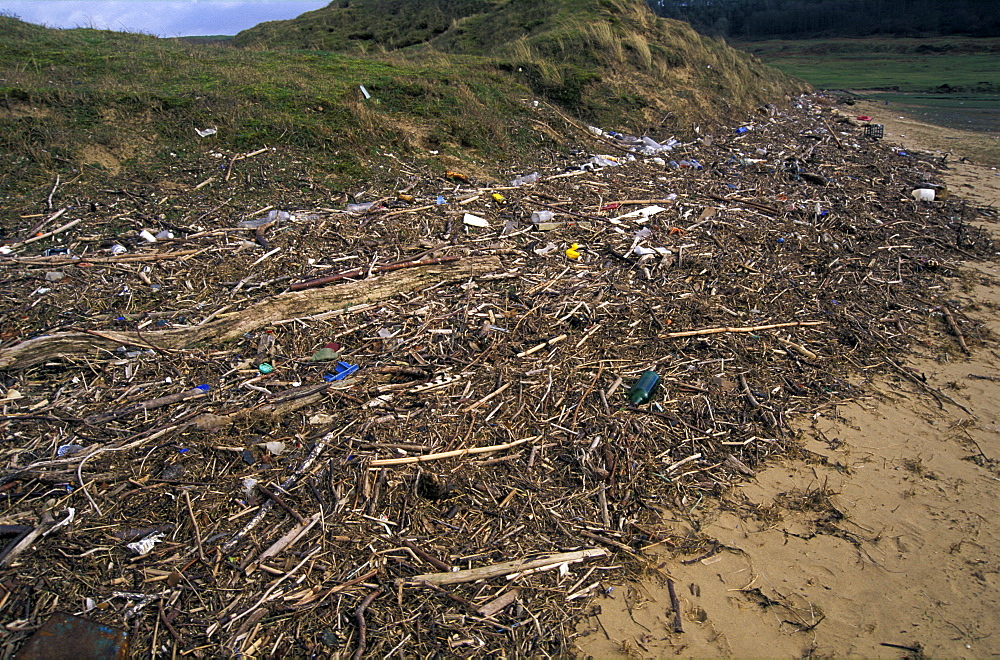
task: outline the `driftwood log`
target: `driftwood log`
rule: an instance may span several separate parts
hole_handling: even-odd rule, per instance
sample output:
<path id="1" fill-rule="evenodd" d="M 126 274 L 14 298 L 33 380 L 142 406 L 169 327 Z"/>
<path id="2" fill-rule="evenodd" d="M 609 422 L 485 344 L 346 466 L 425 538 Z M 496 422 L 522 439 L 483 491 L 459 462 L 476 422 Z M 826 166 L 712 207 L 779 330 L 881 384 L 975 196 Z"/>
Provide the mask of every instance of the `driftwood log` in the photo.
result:
<path id="1" fill-rule="evenodd" d="M 205 325 L 154 332 L 86 331 L 65 332 L 33 338 L 0 351 L 0 370 L 20 369 L 63 356 L 85 354 L 98 349 L 113 350 L 120 346 L 135 346 L 157 350 L 182 350 L 200 344 L 225 342 L 262 327 L 285 319 L 309 316 L 331 310 L 384 300 L 400 293 L 424 288 L 443 281 L 452 281 L 486 274 L 501 269 L 497 256 L 465 258 L 460 261 L 396 271 L 373 279 L 355 281 L 328 288 L 286 292 L 254 304 L 245 309 L 227 314 Z"/>

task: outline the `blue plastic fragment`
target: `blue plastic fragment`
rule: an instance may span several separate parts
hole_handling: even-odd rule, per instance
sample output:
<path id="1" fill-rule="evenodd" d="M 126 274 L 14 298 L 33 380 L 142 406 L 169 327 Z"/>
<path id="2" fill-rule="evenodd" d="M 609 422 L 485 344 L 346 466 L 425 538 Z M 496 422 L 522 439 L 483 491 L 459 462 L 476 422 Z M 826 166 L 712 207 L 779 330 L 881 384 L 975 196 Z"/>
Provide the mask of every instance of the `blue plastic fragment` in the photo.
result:
<path id="1" fill-rule="evenodd" d="M 202 391 L 203 392 L 207 392 L 210 390 L 210 386 L 206 384 L 201 384 L 196 387 L 196 389 L 198 389 Z"/>
<path id="2" fill-rule="evenodd" d="M 335 373 L 331 374 L 325 374 L 323 379 L 327 382 L 331 382 L 343 380 L 360 369 L 358 365 L 353 365 L 343 361 L 339 361 L 335 367 Z"/>
<path id="3" fill-rule="evenodd" d="M 436 203 L 437 205 L 441 205 L 446 204 L 446 200 L 443 196 L 439 195 L 438 195 L 436 199 Z"/>

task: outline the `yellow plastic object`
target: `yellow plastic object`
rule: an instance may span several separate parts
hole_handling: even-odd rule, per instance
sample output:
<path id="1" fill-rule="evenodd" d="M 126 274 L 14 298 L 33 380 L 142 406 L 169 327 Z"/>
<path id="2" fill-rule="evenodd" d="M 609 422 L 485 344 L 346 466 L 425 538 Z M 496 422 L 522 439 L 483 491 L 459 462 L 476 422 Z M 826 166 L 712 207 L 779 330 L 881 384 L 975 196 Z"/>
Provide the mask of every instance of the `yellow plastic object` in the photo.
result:
<path id="1" fill-rule="evenodd" d="M 565 251 L 566 256 L 571 259 L 576 260 L 581 256 L 581 252 L 579 251 L 580 245 L 575 243 L 573 243 L 570 248 Z"/>
<path id="2" fill-rule="evenodd" d="M 502 195 L 498 193 L 492 193 L 492 198 L 497 202 L 501 203 L 505 201 L 505 197 Z"/>

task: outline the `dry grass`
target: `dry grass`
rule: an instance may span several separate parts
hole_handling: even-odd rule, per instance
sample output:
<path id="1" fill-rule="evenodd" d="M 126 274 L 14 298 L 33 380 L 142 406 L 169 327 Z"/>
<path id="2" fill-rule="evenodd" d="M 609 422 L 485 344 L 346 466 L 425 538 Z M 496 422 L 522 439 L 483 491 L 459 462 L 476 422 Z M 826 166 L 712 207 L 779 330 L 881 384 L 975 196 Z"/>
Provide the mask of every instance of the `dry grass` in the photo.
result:
<path id="1" fill-rule="evenodd" d="M 637 64 L 643 70 L 648 72 L 654 70 L 653 61 L 653 57 L 650 49 L 649 44 L 644 36 L 635 32 L 627 32 L 623 40 L 626 46 L 634 53 Z"/>

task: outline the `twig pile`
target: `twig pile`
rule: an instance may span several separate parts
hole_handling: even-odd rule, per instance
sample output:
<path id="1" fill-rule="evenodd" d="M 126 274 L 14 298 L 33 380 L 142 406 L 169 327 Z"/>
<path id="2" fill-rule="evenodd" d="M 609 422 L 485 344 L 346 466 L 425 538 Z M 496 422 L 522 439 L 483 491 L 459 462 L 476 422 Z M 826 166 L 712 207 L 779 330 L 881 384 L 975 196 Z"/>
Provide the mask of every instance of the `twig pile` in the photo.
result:
<path id="1" fill-rule="evenodd" d="M 650 546 L 701 553 L 699 541 L 660 533 L 661 510 L 698 507 L 795 442 L 788 419 L 861 394 L 866 372 L 895 371 L 916 378 L 892 359 L 918 335 L 949 334 L 947 351 L 977 346 L 984 331 L 943 296 L 961 259 L 985 257 L 993 246 L 970 222 L 988 215 L 957 200 L 917 202 L 910 190 L 932 183 L 939 164 L 866 141 L 858 127 L 828 121 L 810 97 L 784 114 L 769 108 L 746 131 L 678 147 L 658 157 L 543 174 L 536 183 L 517 186 L 475 186 L 461 177 L 415 179 L 402 193 L 379 191 L 371 208 L 348 213 L 328 202 L 268 216 L 269 208 L 226 219 L 207 209 L 187 225 L 168 226 L 118 198 L 116 216 L 55 212 L 3 258 L 1 498 L 5 504 L 0 599 L 7 657 L 55 610 L 73 611 L 129 631 L 135 654 L 216 656 L 570 654 L 576 616 L 627 570 L 638 571 Z M 662 379 L 649 404 L 629 405 L 625 393 L 647 369 Z M 137 217 L 149 231 L 172 230 L 176 238 L 122 240 Z M 57 236 L 73 234 L 69 254 L 43 254 Z M 535 226 L 528 216 L 544 209 L 555 215 Z"/>

